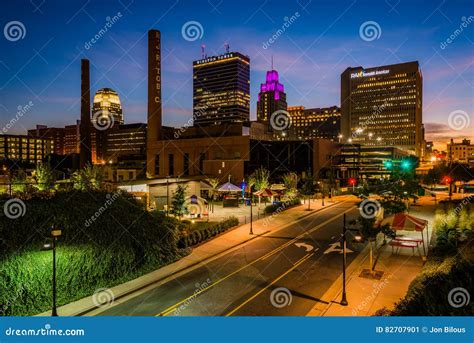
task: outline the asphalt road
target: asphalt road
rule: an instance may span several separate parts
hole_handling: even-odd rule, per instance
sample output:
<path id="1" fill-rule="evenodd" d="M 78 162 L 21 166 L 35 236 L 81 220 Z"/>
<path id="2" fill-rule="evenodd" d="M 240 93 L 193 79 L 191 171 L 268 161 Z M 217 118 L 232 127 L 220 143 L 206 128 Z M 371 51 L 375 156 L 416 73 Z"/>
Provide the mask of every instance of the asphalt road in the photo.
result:
<path id="1" fill-rule="evenodd" d="M 345 202 L 308 216 L 286 228 L 259 238 L 211 262 L 131 299 L 116 305 L 99 314 L 102 315 L 124 315 L 153 316 L 157 315 L 188 316 L 214 315 L 255 316 L 306 315 L 342 272 L 342 256 L 337 246 L 342 226 L 342 214 L 347 212 L 347 220 L 356 218 L 358 211 L 351 202 Z M 348 248 L 354 251 L 347 254 L 347 261 L 349 265 L 363 248 L 362 244 L 353 244 L 348 241 Z M 334 251 L 325 253 L 329 249 Z"/>

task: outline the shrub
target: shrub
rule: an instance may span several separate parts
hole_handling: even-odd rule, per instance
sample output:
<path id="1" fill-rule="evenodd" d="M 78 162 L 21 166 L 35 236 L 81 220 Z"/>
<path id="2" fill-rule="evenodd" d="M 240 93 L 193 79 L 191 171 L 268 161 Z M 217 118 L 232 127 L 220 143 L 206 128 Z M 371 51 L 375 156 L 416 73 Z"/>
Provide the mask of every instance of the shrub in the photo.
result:
<path id="1" fill-rule="evenodd" d="M 277 204 L 272 204 L 265 207 L 264 212 L 264 213 L 269 214 L 276 212 L 279 212 L 294 206 L 299 205 L 301 204 L 301 200 L 299 198 L 295 198 L 290 200 L 283 203 Z"/>
<path id="2" fill-rule="evenodd" d="M 231 217 L 220 222 L 210 224 L 210 226 L 204 225 L 199 229 L 192 231 L 192 223 L 184 230 L 181 232 L 185 232 L 179 240 L 178 245 L 181 248 L 186 248 L 195 245 L 204 241 L 239 224 L 238 219 L 234 217 Z"/>
<path id="3" fill-rule="evenodd" d="M 33 315 L 50 309 L 52 251 L 40 251 L 41 247 L 50 233 L 51 225 L 62 230 L 62 235 L 58 240 L 57 256 L 58 306 L 63 305 L 94 293 L 98 288 L 114 286 L 156 269 L 177 259 L 182 253 L 177 249 L 176 220 L 156 213 L 147 212 L 142 204 L 126 194 L 99 192 L 59 192 L 48 201 L 36 196 L 24 202 L 26 210 L 24 216 L 14 219 L 4 216 L 0 216 L 0 309 L 4 309 L 2 315 Z M 3 208 L 6 199 L 2 198 L 0 204 Z"/>

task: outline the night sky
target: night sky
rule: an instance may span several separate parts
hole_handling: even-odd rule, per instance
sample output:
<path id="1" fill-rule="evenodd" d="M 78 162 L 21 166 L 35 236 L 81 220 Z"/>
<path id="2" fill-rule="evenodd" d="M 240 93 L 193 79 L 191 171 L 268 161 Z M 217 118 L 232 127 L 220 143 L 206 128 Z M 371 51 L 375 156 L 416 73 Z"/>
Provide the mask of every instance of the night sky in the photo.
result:
<path id="1" fill-rule="evenodd" d="M 472 1 L 317 1 L 313 0 L 283 1 L 242 0 L 166 1 L 111 0 L 107 1 L 76 1 L 26 0 L 2 2 L 0 14 L 2 33 L 0 40 L 0 123 L 2 127 L 17 115 L 18 106 L 32 105 L 6 133 L 22 134 L 37 124 L 60 127 L 79 119 L 80 75 L 80 58 L 90 58 L 92 94 L 99 88 L 110 87 L 118 92 L 122 102 L 126 123 L 146 122 L 146 101 L 147 29 L 154 28 L 162 31 L 162 52 L 164 124 L 178 126 L 187 123 L 192 115 L 192 61 L 200 58 L 203 43 L 209 56 L 224 53 L 226 41 L 232 51 L 239 51 L 251 58 L 251 118 L 255 118 L 257 93 L 274 56 L 274 68 L 280 72 L 280 81 L 284 84 L 289 106 L 322 107 L 340 105 L 340 74 L 349 66 L 369 67 L 418 60 L 423 74 L 423 117 L 428 139 L 434 139 L 443 149 L 448 138 L 474 137 L 473 101 L 474 97 L 474 7 Z M 366 22 L 376 29 L 374 37 L 359 31 Z M 448 117 L 454 111 L 465 123 L 450 124 Z M 198 35 L 193 37 L 193 30 L 183 34 L 184 24 L 198 26 Z M 20 28 L 20 37 L 7 30 L 12 25 Z M 286 30 L 281 34 L 275 33 L 284 26 Z M 107 32 L 100 34 L 108 22 Z M 99 40 L 91 42 L 96 34 Z M 269 42 L 273 34 L 277 38 Z"/>

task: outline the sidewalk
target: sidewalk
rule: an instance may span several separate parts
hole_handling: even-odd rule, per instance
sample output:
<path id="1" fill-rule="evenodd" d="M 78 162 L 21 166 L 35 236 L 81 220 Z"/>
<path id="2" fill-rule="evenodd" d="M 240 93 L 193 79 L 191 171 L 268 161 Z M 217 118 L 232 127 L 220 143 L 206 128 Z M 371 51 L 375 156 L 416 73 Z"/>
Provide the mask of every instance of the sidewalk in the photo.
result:
<path id="1" fill-rule="evenodd" d="M 348 199 L 346 196 L 334 197 L 332 202 L 326 199 L 325 206 L 321 207 L 321 200 L 311 201 L 311 211 L 307 211 L 307 203 L 261 219 L 253 221 L 253 235 L 249 235 L 250 224 L 245 224 L 222 234 L 194 248 L 190 254 L 173 263 L 135 279 L 108 289 L 106 295 L 113 298 L 111 306 L 128 300 L 147 291 L 201 266 L 241 247 L 247 243 L 267 233 L 277 231 L 294 224 L 305 217 Z M 57 308 L 58 314 L 62 316 L 93 315 L 106 310 L 109 306 L 98 307 L 94 303 L 94 296 L 90 296 Z M 40 313 L 39 316 L 51 316 L 51 311 Z M 100 299 L 100 296 L 95 296 Z"/>
<path id="2" fill-rule="evenodd" d="M 307 316 L 371 316 L 378 310 L 382 308 L 393 309 L 395 303 L 404 297 L 412 280 L 422 271 L 423 262 L 417 250 L 413 256 L 411 249 L 401 249 L 398 254 L 392 254 L 391 246 L 385 245 L 377 262 L 375 270 L 384 272 L 380 280 L 369 279 L 359 276 L 362 270 L 369 268 L 369 246 L 367 246 L 349 266 L 346 273 L 346 291 L 348 306 L 340 305 L 342 290 L 342 274 L 322 297 L 320 302 L 310 310 Z M 429 238 L 431 241 L 434 206 L 428 206 L 425 198 L 427 206 L 410 208 L 410 214 L 429 220 Z M 382 245 L 382 239 L 378 240 L 378 246 Z"/>

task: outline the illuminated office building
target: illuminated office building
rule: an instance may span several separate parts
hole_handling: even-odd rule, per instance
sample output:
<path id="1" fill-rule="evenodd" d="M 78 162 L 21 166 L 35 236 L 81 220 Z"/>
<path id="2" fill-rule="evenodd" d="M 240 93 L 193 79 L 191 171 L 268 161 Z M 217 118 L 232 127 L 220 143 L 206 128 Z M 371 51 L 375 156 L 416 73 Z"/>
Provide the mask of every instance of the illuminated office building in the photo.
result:
<path id="1" fill-rule="evenodd" d="M 342 115 L 341 126 L 343 139 L 348 143 L 376 146 L 390 146 L 398 148 L 421 157 L 424 141 L 422 123 L 422 75 L 417 61 L 365 69 L 360 67 L 346 69 L 341 75 L 341 111 Z"/>
<path id="2" fill-rule="evenodd" d="M 22 161 L 36 164 L 42 162 L 45 157 L 53 153 L 54 153 L 54 140 L 49 138 L 39 138 L 22 135 L 0 135 L 0 159 L 6 159 L 18 161 Z"/>
<path id="3" fill-rule="evenodd" d="M 266 72 L 266 83 L 261 84 L 260 89 L 260 93 L 258 94 L 257 111 L 257 121 L 268 125 L 269 130 L 273 131 L 271 126 L 269 124 L 272 114 L 278 111 L 287 111 L 286 93 L 284 91 L 284 86 L 279 81 L 279 76 L 277 70 L 271 70 Z"/>
<path id="4" fill-rule="evenodd" d="M 286 137 L 289 139 L 304 139 L 323 138 L 331 140 L 337 140 L 341 130 L 340 126 L 341 116 L 340 108 L 336 106 L 325 108 L 315 108 L 307 109 L 303 106 L 291 106 L 287 108 L 291 119 L 291 124 L 286 133 Z"/>
<path id="5" fill-rule="evenodd" d="M 231 52 L 223 55 L 210 57 L 199 60 L 193 62 L 193 111 L 194 125 L 201 126 L 243 122 L 249 122 L 250 102 L 250 61 L 248 57 L 236 52 Z"/>
<path id="6" fill-rule="evenodd" d="M 65 128 L 56 128 L 48 127 L 45 125 L 36 125 L 36 129 L 30 129 L 27 133 L 29 137 L 43 138 L 48 139 L 52 139 L 54 142 L 54 153 L 60 155 L 64 155 L 64 142 Z"/>
<path id="7" fill-rule="evenodd" d="M 92 114 L 92 123 L 100 121 L 100 117 L 109 118 L 113 118 L 113 124 L 123 124 L 124 122 L 123 114 L 120 99 L 117 93 L 113 90 L 109 88 L 102 88 L 97 91 L 94 97 L 93 103 Z M 106 123 L 110 119 L 105 119 Z"/>

